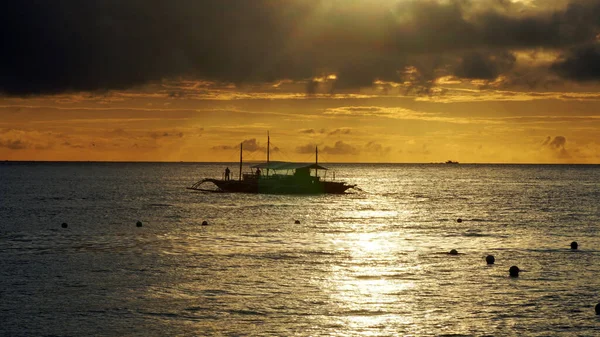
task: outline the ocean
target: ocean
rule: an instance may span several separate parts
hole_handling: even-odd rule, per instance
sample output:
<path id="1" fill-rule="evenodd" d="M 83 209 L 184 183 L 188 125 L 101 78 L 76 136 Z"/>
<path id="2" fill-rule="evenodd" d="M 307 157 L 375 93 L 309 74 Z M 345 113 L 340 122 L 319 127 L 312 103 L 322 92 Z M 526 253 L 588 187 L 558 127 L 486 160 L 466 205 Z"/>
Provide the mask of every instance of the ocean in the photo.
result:
<path id="1" fill-rule="evenodd" d="M 0 162 L 0 336 L 589 336 L 600 335 L 600 318 L 593 311 L 600 298 L 600 165 L 331 164 L 327 176 L 359 185 L 360 189 L 345 195 L 259 195 L 198 192 L 185 189 L 203 177 L 220 177 L 228 164 L 237 178 L 236 164 L 168 163 L 86 163 Z M 509 277 L 508 269 L 515 264 L 522 270 L 518 278 Z M 494 255 L 496 264 L 486 265 L 485 256 Z M 579 250 L 570 250 L 571 241 L 579 242 Z M 456 248 L 458 255 L 447 253 Z"/>

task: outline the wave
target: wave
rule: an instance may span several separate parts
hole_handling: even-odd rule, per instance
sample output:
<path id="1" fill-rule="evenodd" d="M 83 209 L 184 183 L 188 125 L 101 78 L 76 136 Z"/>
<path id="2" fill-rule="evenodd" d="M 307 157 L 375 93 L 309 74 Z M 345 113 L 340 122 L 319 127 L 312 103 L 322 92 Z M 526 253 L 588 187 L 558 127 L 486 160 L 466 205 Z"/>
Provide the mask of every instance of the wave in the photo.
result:
<path id="1" fill-rule="evenodd" d="M 149 207 L 172 207 L 174 206 L 170 204 L 156 203 L 152 203 L 147 205 Z"/>
<path id="2" fill-rule="evenodd" d="M 378 316 L 391 314 L 389 312 L 382 310 L 374 310 L 358 309 L 356 310 L 352 310 L 344 311 L 339 314 L 342 316 Z"/>
<path id="3" fill-rule="evenodd" d="M 230 309 L 232 310 L 227 310 L 225 311 L 231 314 L 246 315 L 261 316 L 265 316 L 268 315 L 264 313 L 259 311 L 254 310 L 242 309 Z"/>

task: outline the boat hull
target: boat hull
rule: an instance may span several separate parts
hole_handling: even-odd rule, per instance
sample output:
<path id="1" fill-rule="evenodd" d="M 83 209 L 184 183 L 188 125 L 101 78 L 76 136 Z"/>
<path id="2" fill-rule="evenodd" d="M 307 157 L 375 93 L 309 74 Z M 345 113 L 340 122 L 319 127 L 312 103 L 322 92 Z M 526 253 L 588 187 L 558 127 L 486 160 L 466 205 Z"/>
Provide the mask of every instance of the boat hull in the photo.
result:
<path id="1" fill-rule="evenodd" d="M 349 189 L 355 187 L 354 185 L 349 185 L 343 182 L 339 182 L 312 180 L 300 181 L 296 180 L 276 179 L 260 179 L 236 181 L 234 180 L 221 180 L 208 178 L 192 186 L 190 189 L 203 190 L 199 187 L 204 183 L 213 183 L 219 190 L 224 192 L 241 193 L 280 194 L 344 194 Z"/>

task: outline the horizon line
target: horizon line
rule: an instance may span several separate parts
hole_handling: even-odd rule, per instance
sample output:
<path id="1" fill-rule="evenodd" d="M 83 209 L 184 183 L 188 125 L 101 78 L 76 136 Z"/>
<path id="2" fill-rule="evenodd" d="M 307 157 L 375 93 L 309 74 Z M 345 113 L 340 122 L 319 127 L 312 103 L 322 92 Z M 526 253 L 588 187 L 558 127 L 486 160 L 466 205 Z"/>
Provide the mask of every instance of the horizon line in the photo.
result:
<path id="1" fill-rule="evenodd" d="M 440 165 L 449 166 L 472 165 L 600 165 L 600 163 L 541 163 L 527 162 L 521 163 L 499 162 L 467 162 L 463 163 L 459 162 L 454 164 L 449 164 L 445 162 L 319 162 L 323 164 L 365 164 L 388 165 Z M 162 163 L 203 164 L 239 164 L 239 161 L 146 161 L 94 160 L 0 160 L 0 164 L 5 163 L 153 163 L 157 164 Z M 253 160 L 243 162 L 248 164 L 255 163 L 261 163 L 267 161 Z"/>

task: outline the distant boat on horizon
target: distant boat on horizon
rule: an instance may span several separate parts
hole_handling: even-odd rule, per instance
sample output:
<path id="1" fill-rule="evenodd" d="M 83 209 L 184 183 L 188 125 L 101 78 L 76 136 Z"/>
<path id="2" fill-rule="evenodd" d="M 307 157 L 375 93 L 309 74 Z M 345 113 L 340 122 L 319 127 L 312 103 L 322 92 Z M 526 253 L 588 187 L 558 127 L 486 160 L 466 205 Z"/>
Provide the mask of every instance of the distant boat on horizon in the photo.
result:
<path id="1" fill-rule="evenodd" d="M 456 161 L 449 160 L 444 163 L 446 164 L 460 164 L 458 163 L 460 162 Z"/>
<path id="2" fill-rule="evenodd" d="M 242 173 L 243 163 L 243 142 L 240 146 L 240 163 L 238 180 L 233 180 L 226 174 L 222 179 L 204 178 L 186 189 L 202 191 L 244 193 L 277 194 L 344 194 L 348 190 L 357 186 L 341 181 L 326 180 L 318 175 L 318 170 L 329 170 L 318 163 L 318 148 L 315 146 L 315 163 L 301 163 L 277 161 L 270 161 L 270 139 L 268 135 L 267 150 L 267 162 L 253 165 L 250 173 Z M 214 190 L 202 188 L 206 183 L 215 185 L 218 189 Z"/>

